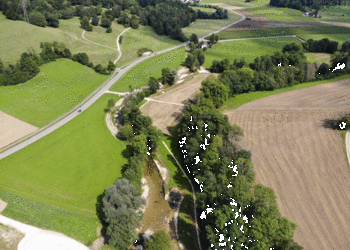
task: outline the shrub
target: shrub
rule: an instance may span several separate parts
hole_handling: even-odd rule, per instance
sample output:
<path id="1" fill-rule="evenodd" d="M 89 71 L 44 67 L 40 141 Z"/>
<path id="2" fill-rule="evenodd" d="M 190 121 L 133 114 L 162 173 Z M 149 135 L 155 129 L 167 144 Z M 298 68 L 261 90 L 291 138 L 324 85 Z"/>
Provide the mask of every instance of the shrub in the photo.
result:
<path id="1" fill-rule="evenodd" d="M 106 29 L 106 33 L 112 33 L 112 29 L 113 28 L 109 27 Z"/>
<path id="2" fill-rule="evenodd" d="M 45 27 L 47 26 L 47 22 L 45 16 L 41 13 L 36 11 L 29 14 L 29 19 L 31 24 L 36 25 L 41 27 Z"/>
<path id="3" fill-rule="evenodd" d="M 150 250 L 160 250 L 158 249 L 167 250 L 171 250 L 171 244 L 170 239 L 167 233 L 163 230 L 158 232 L 157 232 L 151 236 L 148 242 L 147 243 L 147 249 Z"/>
<path id="4" fill-rule="evenodd" d="M 153 52 L 151 49 L 146 48 L 142 48 L 138 50 L 137 53 L 139 57 L 141 57 L 143 53 L 148 52 L 148 51 Z"/>
<path id="5" fill-rule="evenodd" d="M 101 21 L 100 27 L 101 26 L 105 28 L 109 28 L 111 25 L 111 21 L 107 18 L 102 18 Z"/>

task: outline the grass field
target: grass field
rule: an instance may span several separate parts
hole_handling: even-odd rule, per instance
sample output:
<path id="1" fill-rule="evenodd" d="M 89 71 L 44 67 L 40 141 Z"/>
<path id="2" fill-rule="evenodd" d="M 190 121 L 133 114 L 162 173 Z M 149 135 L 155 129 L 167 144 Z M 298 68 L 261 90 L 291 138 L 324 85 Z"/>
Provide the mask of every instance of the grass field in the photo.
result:
<path id="1" fill-rule="evenodd" d="M 287 8 L 281 8 L 266 6 L 263 7 L 253 8 L 246 9 L 256 15 L 262 16 L 266 16 L 269 19 L 273 21 L 279 21 L 298 22 L 317 22 L 320 20 L 315 18 L 309 17 L 305 17 L 303 16 L 303 12 L 298 10 Z"/>
<path id="2" fill-rule="evenodd" d="M 33 200 L 93 217 L 95 218 L 97 197 L 121 175 L 121 167 L 128 162 L 123 152 L 126 147 L 125 143 L 114 138 L 108 129 L 105 122 L 106 113 L 104 111 L 110 98 L 118 101 L 118 96 L 111 94 L 105 94 L 87 110 L 71 121 L 40 140 L 5 158 L 0 161 L 0 170 L 1 174 L 0 185 L 1 190 Z"/>
<path id="3" fill-rule="evenodd" d="M 34 78 L 23 84 L 11 86 L 0 86 L 0 110 L 6 113 L 37 127 L 41 127 L 48 124 L 74 107 L 82 101 L 94 90 L 110 77 L 95 73 L 93 69 L 67 59 L 60 59 L 54 62 L 51 62 L 40 67 L 41 72 Z"/>
<path id="4" fill-rule="evenodd" d="M 231 39 L 246 38 L 263 37 L 274 36 L 293 35 L 301 36 L 300 37 L 305 40 L 303 37 L 313 36 L 323 38 L 328 38 L 332 40 L 345 40 L 350 38 L 350 29 L 345 27 L 333 26 L 327 27 L 300 27 L 276 28 L 253 30 L 248 30 L 236 31 L 227 29 L 218 33 L 220 39 L 222 40 Z"/>
<path id="5" fill-rule="evenodd" d="M 218 29 L 236 21 L 240 19 L 240 16 L 232 13 L 233 12 L 229 12 L 228 15 L 228 19 L 215 20 L 211 19 L 203 20 L 204 19 L 199 19 L 189 26 L 182 29 L 185 35 L 188 37 L 193 33 L 197 34 L 198 37 L 201 37 L 207 34 L 209 35 L 212 32 Z"/>
<path id="6" fill-rule="evenodd" d="M 0 214 L 2 215 L 19 221 L 31 225 L 44 229 L 60 232 L 68 236 L 76 239 L 86 244 L 91 244 L 96 237 L 97 228 L 100 224 L 98 219 L 93 216 L 88 216 L 65 209 L 28 199 L 0 190 L 0 199 L 7 202 L 7 208 Z"/>
<path id="7" fill-rule="evenodd" d="M 245 0 L 202 0 L 201 3 L 203 4 L 218 3 L 222 3 L 234 6 L 244 7 L 246 8 L 250 7 L 263 6 L 268 5 L 270 1 L 268 0 L 257 0 L 249 2 L 245 2 Z"/>
<path id="8" fill-rule="evenodd" d="M 192 7 L 193 9 L 197 11 L 198 10 L 202 11 L 203 12 L 213 13 L 216 12 L 216 9 L 211 8 L 199 7 Z"/>
<path id="9" fill-rule="evenodd" d="M 119 92 L 125 92 L 129 90 L 129 84 L 134 88 L 138 88 L 146 85 L 150 76 L 153 76 L 158 78 L 161 77 L 161 69 L 167 67 L 173 69 L 178 69 L 185 60 L 186 50 L 185 48 L 179 48 L 160 55 L 155 56 L 140 63 L 131 69 L 120 78 L 109 90 Z"/>
<path id="10" fill-rule="evenodd" d="M 339 43 L 338 48 L 341 48 L 342 43 L 345 41 L 350 39 L 350 33 L 346 33 L 344 34 L 305 34 L 299 35 L 300 38 L 306 41 L 309 39 L 320 40 L 326 38 L 330 39 L 328 40 L 336 41 Z M 350 31 L 350 28 L 349 30 L 348 32 Z"/>
<path id="11" fill-rule="evenodd" d="M 87 41 L 82 38 L 82 30 L 80 27 L 80 22 L 78 16 L 68 20 L 60 20 L 59 28 L 53 28 L 49 27 L 43 28 L 20 21 L 12 21 L 7 19 L 4 15 L 0 13 L 0 42 L 1 40 L 0 52 L 1 58 L 4 63 L 16 63 L 21 54 L 31 48 L 35 49 L 39 54 L 40 50 L 40 42 L 49 41 L 53 41 L 64 42 L 70 49 L 72 53 L 86 52 L 91 60 L 95 64 L 100 63 L 104 65 L 108 64 L 108 60 L 115 60 L 117 56 L 116 53 L 109 49 L 98 46 Z"/>
<path id="12" fill-rule="evenodd" d="M 318 81 L 304 83 L 293 86 L 280 89 L 278 89 L 271 91 L 260 91 L 240 94 L 230 98 L 224 104 L 220 109 L 221 111 L 235 109 L 244 104 L 261 98 L 281 93 L 304 88 L 314 86 L 321 84 L 330 82 L 334 82 L 340 80 L 346 79 L 350 77 L 350 75 L 344 75 L 331 79 L 329 79 Z"/>
<path id="13" fill-rule="evenodd" d="M 245 40 L 222 42 L 218 43 L 211 48 L 205 52 L 205 62 L 203 66 L 207 68 L 211 66 L 213 60 L 222 60 L 226 58 L 230 59 L 231 63 L 232 63 L 234 59 L 240 60 L 243 56 L 247 62 L 253 62 L 254 59 L 259 56 L 268 54 L 269 55 L 273 54 L 274 52 L 281 51 L 284 46 L 288 43 L 294 42 L 299 43 L 296 39 L 289 37 L 285 37 L 281 38 L 255 39 L 249 40 Z"/>
<path id="14" fill-rule="evenodd" d="M 308 62 L 312 63 L 316 63 L 320 64 L 325 63 L 330 64 L 331 56 L 330 54 L 324 53 L 304 53 L 307 58 Z"/>
<path id="15" fill-rule="evenodd" d="M 350 22 L 350 6 L 332 6 L 328 8 L 324 8 L 324 9 L 319 11 L 319 12 L 322 16 L 321 21 L 338 22 Z"/>
<path id="16" fill-rule="evenodd" d="M 122 35 L 123 36 L 123 40 L 121 45 L 122 55 L 120 59 L 117 64 L 119 67 L 128 63 L 138 58 L 137 51 L 143 47 L 148 48 L 155 52 L 180 44 L 180 42 L 172 39 L 166 36 L 160 36 L 155 33 L 152 28 L 148 26 L 144 26 L 140 25 L 138 29 L 131 29 Z"/>

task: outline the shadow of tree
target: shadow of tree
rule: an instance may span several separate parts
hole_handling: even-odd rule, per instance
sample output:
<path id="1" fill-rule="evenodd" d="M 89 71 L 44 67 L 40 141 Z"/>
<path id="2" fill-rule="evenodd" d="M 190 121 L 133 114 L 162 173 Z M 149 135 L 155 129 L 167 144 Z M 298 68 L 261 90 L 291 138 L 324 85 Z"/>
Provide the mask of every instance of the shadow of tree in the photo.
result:
<path id="1" fill-rule="evenodd" d="M 324 119 L 322 123 L 322 127 L 331 129 L 336 130 L 345 130 L 350 129 L 350 114 L 342 112 L 336 116 L 331 118 Z M 345 126 L 344 128 L 343 126 L 344 124 Z M 342 126 L 342 129 L 341 127 Z"/>
<path id="2" fill-rule="evenodd" d="M 104 221 L 104 215 L 105 217 L 103 210 L 103 198 L 105 195 L 106 190 L 103 190 L 105 191 L 101 194 L 97 196 L 96 201 L 95 207 L 96 209 L 96 214 L 100 221 L 102 226 L 101 233 L 104 239 L 104 244 L 108 243 L 107 242 L 106 237 L 106 232 L 108 224 Z"/>
<path id="3" fill-rule="evenodd" d="M 133 156 L 133 149 L 131 145 L 126 145 L 126 147 L 122 152 L 122 156 L 127 159 L 128 159 Z"/>

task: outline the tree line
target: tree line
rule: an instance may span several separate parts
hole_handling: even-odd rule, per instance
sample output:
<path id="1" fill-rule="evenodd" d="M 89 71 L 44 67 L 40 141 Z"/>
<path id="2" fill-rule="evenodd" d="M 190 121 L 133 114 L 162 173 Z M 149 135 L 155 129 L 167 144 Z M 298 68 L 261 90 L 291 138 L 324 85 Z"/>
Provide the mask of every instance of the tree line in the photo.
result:
<path id="1" fill-rule="evenodd" d="M 334 46 L 338 43 L 329 41 L 309 41 L 303 45 L 294 43 L 285 45 L 281 52 L 276 52 L 272 55 L 266 55 L 255 58 L 253 63 L 247 63 L 244 59 L 236 60 L 232 63 L 226 58 L 220 61 L 214 60 L 209 70 L 214 73 L 220 73 L 219 79 L 229 90 L 229 97 L 248 92 L 270 90 L 291 86 L 316 79 L 319 80 L 333 78 L 350 72 L 346 68 L 330 71 L 336 68 L 338 64 L 347 63 L 349 59 L 349 43 L 344 43 L 342 50 L 334 53 L 331 66 L 325 63 L 319 65 L 314 75 L 310 75 L 308 71 L 308 64 L 303 51 L 310 51 L 325 52 L 334 51 Z M 318 46 L 322 44 L 325 46 Z"/>
<path id="2" fill-rule="evenodd" d="M 40 45 L 41 51 L 38 55 L 33 49 L 28 52 L 22 53 L 19 60 L 15 65 L 11 64 L 6 66 L 0 59 L 0 86 L 17 85 L 15 84 L 23 83 L 31 79 L 37 75 L 40 71 L 39 66 L 57 60 L 55 59 L 63 58 L 70 59 L 92 68 L 98 73 L 107 75 L 115 70 L 115 66 L 113 62 L 109 61 L 107 67 L 104 67 L 100 64 L 94 66 L 93 62 L 89 62 L 88 54 L 84 53 L 80 53 L 72 55 L 70 50 L 66 46 L 64 43 L 59 43 L 57 41 L 53 42 L 41 42 Z"/>
<path id="3" fill-rule="evenodd" d="M 271 6 L 280 7 L 285 7 L 300 10 L 304 11 L 303 10 L 307 7 L 308 7 L 312 9 L 316 9 L 316 11 L 320 10 L 323 6 L 327 6 L 328 7 L 338 5 L 342 5 L 342 0 L 270 0 L 270 4 Z"/>
<path id="4" fill-rule="evenodd" d="M 230 124 L 227 117 L 217 110 L 229 96 L 229 88 L 216 78 L 211 76 L 202 82 L 201 92 L 192 100 L 190 105 L 183 112 L 183 118 L 177 129 L 179 143 L 178 147 L 184 168 L 188 170 L 189 176 L 193 176 L 193 183 L 196 189 L 197 203 L 197 214 L 200 215 L 199 224 L 202 249 L 241 249 L 245 247 L 251 249 L 290 249 L 297 250 L 304 249 L 292 240 L 296 225 L 280 214 L 273 189 L 260 185 L 255 185 L 255 175 L 250 152 L 237 146 L 237 142 L 244 133 L 240 127 Z"/>

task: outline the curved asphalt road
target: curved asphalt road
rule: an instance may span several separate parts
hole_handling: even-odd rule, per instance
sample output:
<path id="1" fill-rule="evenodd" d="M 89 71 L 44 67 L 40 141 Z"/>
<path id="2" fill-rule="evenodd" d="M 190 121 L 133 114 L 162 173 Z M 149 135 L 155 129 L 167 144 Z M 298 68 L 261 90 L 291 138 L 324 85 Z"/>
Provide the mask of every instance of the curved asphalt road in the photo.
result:
<path id="1" fill-rule="evenodd" d="M 117 70 L 110 79 L 109 79 L 81 103 L 73 109 L 51 123 L 35 132 L 31 135 L 29 135 L 20 140 L 5 147 L 1 151 L 0 156 L 0 160 L 18 151 L 40 139 L 54 131 L 73 119 L 79 114 L 77 109 L 86 110 L 90 106 L 98 99 L 116 82 L 129 70 L 138 64 L 156 55 L 154 53 L 148 56 L 131 63 L 124 68 L 119 70 L 116 76 Z M 209 34 L 199 38 L 200 41 L 204 40 L 205 37 L 213 33 L 217 33 L 235 24 L 244 20 L 245 16 L 232 10 L 229 10 L 242 17 L 238 20 Z M 186 42 L 173 47 L 156 52 L 157 55 L 179 48 L 186 46 L 190 42 Z"/>

